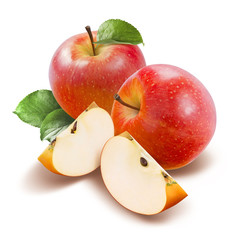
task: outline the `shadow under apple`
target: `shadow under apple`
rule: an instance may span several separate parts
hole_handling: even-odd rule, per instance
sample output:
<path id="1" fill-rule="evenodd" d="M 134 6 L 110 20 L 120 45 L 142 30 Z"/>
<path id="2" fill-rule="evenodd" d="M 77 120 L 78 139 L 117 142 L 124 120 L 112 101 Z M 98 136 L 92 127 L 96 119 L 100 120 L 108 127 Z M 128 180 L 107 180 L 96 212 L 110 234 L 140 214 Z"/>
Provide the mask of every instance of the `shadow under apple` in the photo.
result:
<path id="1" fill-rule="evenodd" d="M 206 170 L 211 167 L 214 163 L 212 155 L 213 154 L 209 151 L 203 151 L 199 156 L 190 163 L 187 165 L 181 168 L 167 171 L 170 175 L 176 179 L 177 177 L 181 178 L 186 177 L 191 177 L 192 175 L 201 173 L 201 172 Z"/>
<path id="2" fill-rule="evenodd" d="M 87 176 L 75 177 L 69 177 L 52 173 L 39 163 L 35 163 L 29 170 L 23 180 L 22 185 L 23 189 L 28 192 L 31 193 L 36 194 L 47 193 L 49 192 L 58 190 L 62 188 L 67 187 L 84 179 Z"/>

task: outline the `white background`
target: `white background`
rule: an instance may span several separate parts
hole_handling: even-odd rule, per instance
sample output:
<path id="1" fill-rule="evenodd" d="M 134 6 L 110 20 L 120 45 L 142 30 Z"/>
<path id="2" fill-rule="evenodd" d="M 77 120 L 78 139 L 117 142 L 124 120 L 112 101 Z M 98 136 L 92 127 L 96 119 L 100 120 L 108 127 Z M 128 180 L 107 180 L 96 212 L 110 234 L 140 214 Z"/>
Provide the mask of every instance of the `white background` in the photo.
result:
<path id="1" fill-rule="evenodd" d="M 153 1 L 107 1 L 102 0 L 94 1 L 48 1 L 17 1 L 9 0 L 0 2 L 0 62 L 1 91 L 0 95 L 1 113 L 1 137 L 0 210 L 0 238 L 4 240 L 19 239 L 47 240 L 56 239 L 204 239 L 223 239 L 232 237 L 232 192 L 233 142 L 232 138 L 233 130 L 233 92 L 232 88 L 233 76 L 233 12 L 232 1 L 222 0 L 180 1 L 169 0 Z M 207 88 L 215 101 L 218 119 L 216 132 L 211 142 L 203 153 L 191 164 L 178 170 L 169 172 L 189 194 L 185 200 L 163 213 L 153 216 L 143 216 L 130 212 L 115 202 L 104 187 L 99 170 L 81 178 L 71 178 L 55 175 L 46 170 L 36 159 L 47 144 L 39 140 L 39 130 L 22 122 L 12 113 L 19 101 L 29 93 L 38 89 L 50 89 L 48 77 L 49 64 L 54 51 L 64 40 L 73 35 L 85 31 L 84 27 L 90 24 L 93 30 L 97 30 L 100 24 L 109 18 L 118 18 L 128 21 L 140 30 L 146 46 L 140 46 L 148 64 L 165 63 L 175 65 L 188 71 L 197 77 Z"/>

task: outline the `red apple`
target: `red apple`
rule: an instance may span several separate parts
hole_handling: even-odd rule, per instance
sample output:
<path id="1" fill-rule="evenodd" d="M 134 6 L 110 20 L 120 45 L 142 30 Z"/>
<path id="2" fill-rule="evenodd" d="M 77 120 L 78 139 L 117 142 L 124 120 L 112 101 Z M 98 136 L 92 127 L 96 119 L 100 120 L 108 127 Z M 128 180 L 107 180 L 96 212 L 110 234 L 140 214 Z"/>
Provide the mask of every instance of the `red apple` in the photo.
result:
<path id="1" fill-rule="evenodd" d="M 74 36 L 65 41 L 57 50 L 54 55 L 50 64 L 49 75 L 50 83 L 54 96 L 59 104 L 68 114 L 74 118 L 77 118 L 94 100 L 98 106 L 105 109 L 110 113 L 114 99 L 113 97 L 127 78 L 139 69 L 145 65 L 145 59 L 139 47 L 135 45 L 95 45 L 95 56 L 93 50 L 93 46 L 90 40 L 88 33 L 82 33 Z M 97 32 L 92 32 L 93 40 L 96 41 Z"/>
<path id="2" fill-rule="evenodd" d="M 162 167 L 166 169 L 174 169 L 182 167 L 194 160 L 205 148 L 210 141 L 214 133 L 216 125 L 216 112 L 214 103 L 208 91 L 198 79 L 186 71 L 177 67 L 169 65 L 150 65 L 139 70 L 126 80 L 115 97 L 119 101 L 115 101 L 112 110 L 112 117 L 115 128 L 115 134 L 119 134 L 127 130 L 151 156 L 157 160 Z M 132 105 L 135 109 L 128 107 Z"/>

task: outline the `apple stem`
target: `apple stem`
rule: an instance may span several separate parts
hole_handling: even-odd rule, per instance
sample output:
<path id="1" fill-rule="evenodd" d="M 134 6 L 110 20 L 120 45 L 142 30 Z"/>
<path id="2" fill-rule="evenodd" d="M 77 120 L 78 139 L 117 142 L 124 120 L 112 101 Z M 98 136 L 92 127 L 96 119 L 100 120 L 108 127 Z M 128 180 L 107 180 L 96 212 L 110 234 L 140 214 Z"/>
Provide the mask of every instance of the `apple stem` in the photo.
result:
<path id="1" fill-rule="evenodd" d="M 124 102 L 118 94 L 115 94 L 114 97 L 114 99 L 123 105 L 127 107 L 131 108 L 135 110 L 140 111 L 140 108 L 135 107 L 128 104 Z"/>
<path id="2" fill-rule="evenodd" d="M 85 28 L 89 36 L 91 43 L 94 57 L 95 55 L 96 57 L 95 47 L 93 43 L 93 37 L 90 26 L 86 26 Z"/>

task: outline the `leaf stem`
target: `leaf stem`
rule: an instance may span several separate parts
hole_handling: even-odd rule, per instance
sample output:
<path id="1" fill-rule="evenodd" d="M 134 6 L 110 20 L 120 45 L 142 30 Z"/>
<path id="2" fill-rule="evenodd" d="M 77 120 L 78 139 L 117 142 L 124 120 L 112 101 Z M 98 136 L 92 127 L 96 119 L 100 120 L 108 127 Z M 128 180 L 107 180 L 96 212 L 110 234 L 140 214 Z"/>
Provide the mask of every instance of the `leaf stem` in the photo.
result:
<path id="1" fill-rule="evenodd" d="M 93 38 L 93 37 L 90 26 L 86 26 L 85 28 L 89 36 L 91 43 L 94 57 L 95 55 L 96 57 L 96 54 L 94 45 L 93 41 L 94 43 Z"/>
<path id="2" fill-rule="evenodd" d="M 115 94 L 114 97 L 114 99 L 123 105 L 127 107 L 131 108 L 135 110 L 140 111 L 140 108 L 138 108 L 124 102 L 118 94 Z"/>

